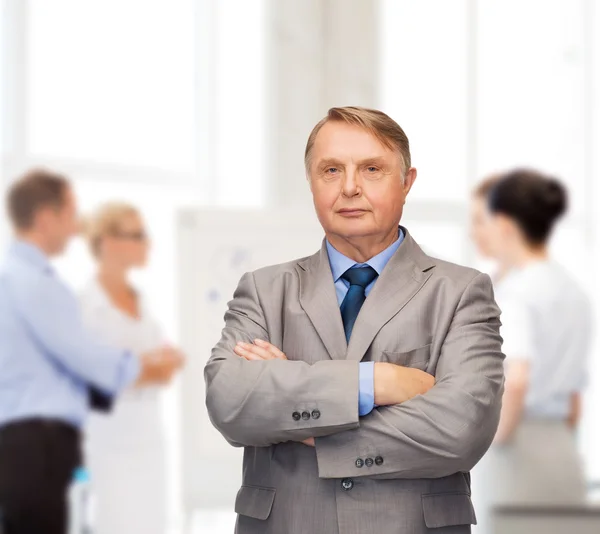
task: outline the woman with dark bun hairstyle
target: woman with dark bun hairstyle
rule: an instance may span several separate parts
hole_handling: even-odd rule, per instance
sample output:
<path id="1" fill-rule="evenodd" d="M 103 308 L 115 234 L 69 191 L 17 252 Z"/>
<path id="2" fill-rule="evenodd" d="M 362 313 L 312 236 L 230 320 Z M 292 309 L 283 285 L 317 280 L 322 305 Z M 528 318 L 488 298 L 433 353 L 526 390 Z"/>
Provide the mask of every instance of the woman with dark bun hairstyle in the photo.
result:
<path id="1" fill-rule="evenodd" d="M 494 260 L 496 264 L 494 271 L 489 274 L 495 286 L 499 282 L 506 272 L 507 268 L 503 265 L 493 256 L 491 248 L 491 234 L 493 230 L 491 218 L 488 207 L 488 195 L 494 185 L 499 179 L 499 175 L 491 175 L 486 178 L 477 185 L 472 192 L 470 202 L 470 237 L 480 258 L 487 260 Z"/>
<path id="2" fill-rule="evenodd" d="M 556 223 L 567 210 L 568 201 L 566 189 L 559 181 L 532 170 L 519 169 L 500 175 L 486 194 L 489 220 L 488 243 L 489 254 L 505 268 L 506 272 L 496 287 L 496 299 L 502 311 L 501 319 L 506 380 L 500 422 L 494 445 L 474 472 L 474 494 L 482 497 L 477 503 L 479 526 L 475 532 L 491 533 L 489 511 L 495 505 L 516 504 L 566 505 L 580 503 L 585 499 L 585 478 L 577 450 L 574 430 L 579 418 L 579 398 L 585 384 L 592 325 L 590 304 L 584 292 L 565 270 L 550 256 L 548 244 Z"/>

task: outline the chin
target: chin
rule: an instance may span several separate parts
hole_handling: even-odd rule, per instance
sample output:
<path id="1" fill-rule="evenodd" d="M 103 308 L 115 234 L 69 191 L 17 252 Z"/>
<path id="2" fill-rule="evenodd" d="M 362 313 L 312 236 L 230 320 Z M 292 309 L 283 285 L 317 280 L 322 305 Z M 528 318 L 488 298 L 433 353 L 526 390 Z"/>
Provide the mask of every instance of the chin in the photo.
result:
<path id="1" fill-rule="evenodd" d="M 381 230 L 375 227 L 371 221 L 366 221 L 362 218 L 351 218 L 346 220 L 336 221 L 336 223 L 331 225 L 331 232 L 347 238 L 353 238 L 364 237 L 379 233 Z"/>

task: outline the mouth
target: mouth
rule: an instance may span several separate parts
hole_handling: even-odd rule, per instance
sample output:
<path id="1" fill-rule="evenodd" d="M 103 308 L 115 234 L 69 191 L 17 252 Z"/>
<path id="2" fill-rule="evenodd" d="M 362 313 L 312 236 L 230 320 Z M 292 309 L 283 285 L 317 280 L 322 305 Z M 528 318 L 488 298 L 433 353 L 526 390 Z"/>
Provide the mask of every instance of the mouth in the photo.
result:
<path id="1" fill-rule="evenodd" d="M 367 213 L 367 210 L 360 209 L 356 208 L 345 208 L 347 209 L 342 209 L 338 211 L 338 214 L 344 217 L 352 218 L 359 217 Z"/>

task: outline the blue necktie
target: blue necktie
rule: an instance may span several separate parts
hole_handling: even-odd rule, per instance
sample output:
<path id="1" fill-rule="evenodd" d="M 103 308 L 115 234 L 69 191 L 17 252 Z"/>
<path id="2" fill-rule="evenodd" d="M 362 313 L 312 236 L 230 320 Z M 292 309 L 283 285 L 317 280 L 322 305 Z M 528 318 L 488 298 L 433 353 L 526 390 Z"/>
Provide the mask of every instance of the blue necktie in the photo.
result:
<path id="1" fill-rule="evenodd" d="M 360 310 L 366 298 L 365 291 L 366 287 L 375 280 L 378 275 L 376 270 L 369 266 L 364 267 L 352 268 L 347 270 L 341 277 L 348 282 L 350 286 L 340 308 L 343 323 L 347 341 L 349 341 L 351 336 L 352 330 Z"/>

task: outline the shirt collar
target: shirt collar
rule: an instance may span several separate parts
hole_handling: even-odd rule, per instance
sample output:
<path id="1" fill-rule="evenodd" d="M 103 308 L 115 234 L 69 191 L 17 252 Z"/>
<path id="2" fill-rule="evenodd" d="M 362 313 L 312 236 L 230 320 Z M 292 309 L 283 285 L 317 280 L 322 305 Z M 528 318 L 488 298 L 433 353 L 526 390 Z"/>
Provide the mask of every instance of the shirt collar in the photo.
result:
<path id="1" fill-rule="evenodd" d="M 398 239 L 390 246 L 363 264 L 357 262 L 345 256 L 331 245 L 327 239 L 326 244 L 330 266 L 335 283 L 349 269 L 355 266 L 362 265 L 369 265 L 380 275 L 389 261 L 400 246 L 404 238 L 404 232 L 399 227 L 398 235 Z"/>
<path id="2" fill-rule="evenodd" d="M 42 271 L 49 274 L 54 272 L 49 260 L 45 253 L 37 246 L 27 241 L 16 239 L 11 245 L 9 252 L 12 255 L 27 262 Z"/>

